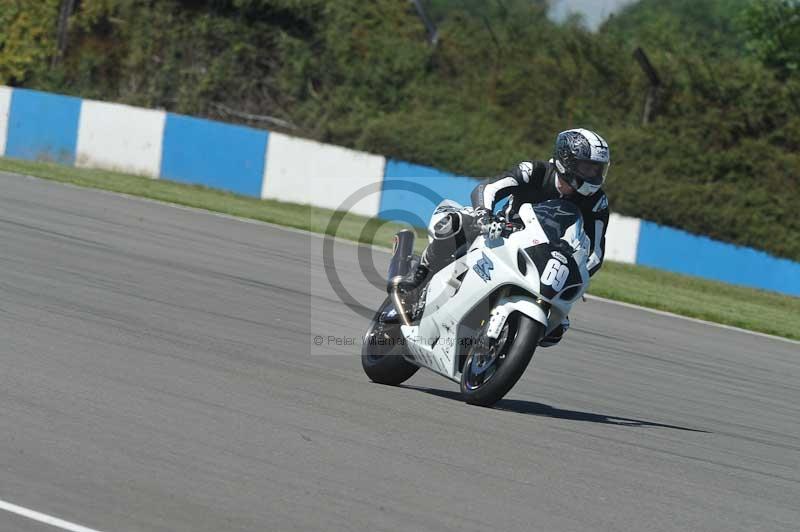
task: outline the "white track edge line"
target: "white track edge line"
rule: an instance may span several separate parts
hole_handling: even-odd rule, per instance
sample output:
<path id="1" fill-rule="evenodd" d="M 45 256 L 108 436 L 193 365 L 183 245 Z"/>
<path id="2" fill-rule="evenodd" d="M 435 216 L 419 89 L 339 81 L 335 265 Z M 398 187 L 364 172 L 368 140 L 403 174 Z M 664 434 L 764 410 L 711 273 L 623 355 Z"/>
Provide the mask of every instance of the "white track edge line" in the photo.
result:
<path id="1" fill-rule="evenodd" d="M 237 216 L 201 208 L 183 205 L 161 200 L 90 187 L 76 185 L 23 174 L 16 174 L 12 172 L 4 172 L 8 175 L 16 175 L 29 179 L 49 183 L 54 183 L 76 189 L 88 189 L 106 194 L 128 198 L 132 200 L 169 206 L 181 210 L 206 214 L 226 219 L 252 224 L 262 225 L 283 231 L 299 233 L 320 238 L 326 238 L 324 234 L 265 221 Z M 800 345 L 800 341 L 760 332 L 686 316 L 629 303 L 587 294 L 588 299 L 638 310 L 662 316 L 675 318 L 706 325 L 788 343 L 795 345 Z M 391 253 L 388 249 L 373 245 L 361 243 L 337 237 L 333 237 L 337 242 L 360 247 L 366 247 L 385 253 Z"/>
<path id="2" fill-rule="evenodd" d="M 72 532 L 101 532 L 93 529 L 45 514 L 4 501 L 0 499 L 0 509 L 19 516 L 65 530 Z"/>

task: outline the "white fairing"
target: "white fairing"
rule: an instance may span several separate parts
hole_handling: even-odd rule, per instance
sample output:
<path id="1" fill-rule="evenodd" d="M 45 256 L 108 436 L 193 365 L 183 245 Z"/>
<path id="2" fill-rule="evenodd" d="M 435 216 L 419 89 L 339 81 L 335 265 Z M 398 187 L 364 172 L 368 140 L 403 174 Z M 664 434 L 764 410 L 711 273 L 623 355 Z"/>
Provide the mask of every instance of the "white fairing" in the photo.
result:
<path id="1" fill-rule="evenodd" d="M 542 282 L 552 286 L 554 277 L 551 272 L 540 272 L 524 250 L 550 241 L 530 204 L 521 205 L 519 214 L 526 228 L 512 234 L 507 238 L 488 240 L 482 235 L 477 238 L 463 257 L 457 259 L 436 274 L 428 284 L 423 315 L 418 325 L 402 327 L 411 361 L 456 381 L 460 379 L 458 355 L 465 353 L 472 339 L 476 337 L 481 320 L 491 320 L 489 329 L 500 329 L 511 312 L 522 312 L 552 330 L 563 318 L 588 287 L 589 275 L 586 265 L 590 244 L 580 219 L 565 231 L 562 239 L 570 245 L 579 271 L 569 275 L 571 279 L 578 279 L 578 284 L 564 286 L 554 298 L 547 298 L 542 293 Z M 431 235 L 433 226 L 441 217 L 461 207 L 451 200 L 439 205 L 429 228 Z M 566 265 L 553 259 L 554 268 L 568 269 Z M 518 259 L 525 259 L 525 274 L 521 271 Z M 549 312 L 544 311 L 542 301 L 549 303 Z M 513 295 L 502 295 L 511 291 L 504 288 L 513 289 Z M 568 292 L 569 299 L 562 298 Z M 477 311 L 479 320 L 474 319 Z"/>

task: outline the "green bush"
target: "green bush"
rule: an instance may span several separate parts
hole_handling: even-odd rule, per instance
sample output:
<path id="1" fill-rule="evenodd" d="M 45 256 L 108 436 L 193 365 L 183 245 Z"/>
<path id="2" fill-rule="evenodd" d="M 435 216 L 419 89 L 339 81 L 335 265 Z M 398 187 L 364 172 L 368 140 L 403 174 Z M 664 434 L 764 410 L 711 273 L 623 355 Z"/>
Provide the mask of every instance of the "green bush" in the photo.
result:
<path id="1" fill-rule="evenodd" d="M 9 83 L 22 83 L 29 79 L 36 73 L 46 70 L 56 49 L 55 34 L 59 0 L 0 0 L 0 82 Z"/>

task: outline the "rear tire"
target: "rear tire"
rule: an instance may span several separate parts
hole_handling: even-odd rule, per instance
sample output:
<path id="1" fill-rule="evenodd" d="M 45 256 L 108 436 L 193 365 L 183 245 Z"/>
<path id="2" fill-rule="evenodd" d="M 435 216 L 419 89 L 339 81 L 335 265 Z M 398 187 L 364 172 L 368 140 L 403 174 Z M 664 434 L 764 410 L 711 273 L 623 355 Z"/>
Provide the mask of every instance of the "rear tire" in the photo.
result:
<path id="1" fill-rule="evenodd" d="M 418 371 L 419 367 L 407 361 L 403 356 L 405 349 L 405 340 L 400 329 L 400 322 L 382 322 L 381 318 L 385 310 L 393 305 L 388 297 L 372 320 L 364 336 L 361 355 L 362 367 L 368 377 L 374 382 L 387 385 L 399 385 L 406 381 Z"/>
<path id="2" fill-rule="evenodd" d="M 539 341 L 544 334 L 545 328 L 542 324 L 523 314 L 516 312 L 509 316 L 501 336 L 506 335 L 505 342 L 497 348 L 499 352 L 490 363 L 481 364 L 481 357 L 485 360 L 489 351 L 486 344 L 485 329 L 480 339 L 470 350 L 464 365 L 461 380 L 461 390 L 464 400 L 469 404 L 487 407 L 492 405 L 504 397 L 517 382 L 525 371 L 533 356 Z"/>

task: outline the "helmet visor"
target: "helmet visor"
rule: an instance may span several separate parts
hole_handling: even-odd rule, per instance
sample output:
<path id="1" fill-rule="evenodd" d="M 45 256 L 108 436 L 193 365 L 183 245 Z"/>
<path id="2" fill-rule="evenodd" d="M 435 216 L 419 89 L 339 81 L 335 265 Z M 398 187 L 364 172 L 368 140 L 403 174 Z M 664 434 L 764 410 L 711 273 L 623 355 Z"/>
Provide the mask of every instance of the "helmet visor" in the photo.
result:
<path id="1" fill-rule="evenodd" d="M 595 193 L 601 188 L 601 185 L 594 185 L 584 181 L 580 183 L 576 190 L 580 195 L 587 196 L 593 195 Z"/>
<path id="2" fill-rule="evenodd" d="M 583 181 L 589 184 L 598 186 L 602 185 L 608 170 L 609 164 L 595 161 L 587 161 L 578 161 L 575 167 L 575 174 Z"/>

